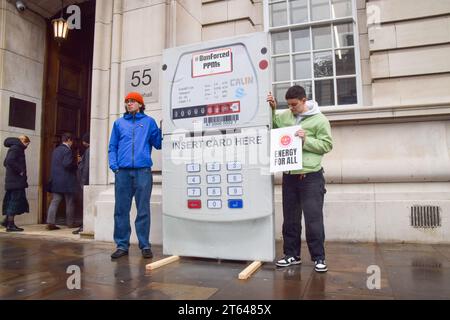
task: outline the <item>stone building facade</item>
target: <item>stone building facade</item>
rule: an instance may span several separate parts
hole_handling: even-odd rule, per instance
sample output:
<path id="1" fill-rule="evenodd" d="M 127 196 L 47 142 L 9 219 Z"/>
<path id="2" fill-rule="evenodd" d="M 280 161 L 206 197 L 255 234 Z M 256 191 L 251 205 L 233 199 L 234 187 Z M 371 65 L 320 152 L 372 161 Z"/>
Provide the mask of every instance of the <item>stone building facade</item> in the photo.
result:
<path id="1" fill-rule="evenodd" d="M 304 84 L 311 97 L 319 101 L 323 112 L 331 121 L 335 148 L 324 160 L 327 189 L 325 208 L 326 235 L 328 240 L 373 241 L 450 242 L 450 142 L 450 1 L 432 0 L 249 0 L 96 0 L 93 51 L 91 68 L 89 128 L 91 133 L 91 149 L 90 186 L 84 188 L 84 229 L 100 240 L 112 240 L 113 209 L 114 205 L 113 174 L 108 168 L 107 155 L 108 141 L 113 122 L 122 113 L 126 71 L 130 67 L 161 62 L 164 48 L 261 31 L 269 32 L 271 40 L 273 91 L 281 98 L 286 87 L 295 83 Z M 27 154 L 30 187 L 27 191 L 32 213 L 21 217 L 22 223 L 31 224 L 42 223 L 45 178 L 43 174 L 43 143 L 45 129 L 42 119 L 49 90 L 46 71 L 49 63 L 47 30 L 49 18 L 59 13 L 59 1 L 34 0 L 26 2 L 32 11 L 18 12 L 14 1 L 0 0 L 0 139 L 24 133 L 30 136 L 32 142 Z M 9 118 L 11 96 L 35 103 L 35 129 L 11 127 Z M 161 243 L 161 154 L 154 152 L 155 185 L 152 195 L 152 242 Z M 440 217 L 440 226 L 433 228 L 411 227 L 411 216 L 415 206 L 434 206 Z M 280 239 L 282 218 L 280 177 L 276 176 L 275 198 L 276 234 Z M 147 112 L 159 122 L 162 107 L 160 100 L 147 104 Z M 81 3 L 86 1 L 65 1 L 65 5 Z M 4 168 L 0 168 L 0 179 L 4 180 Z M 7 150 L 2 147 L 0 157 L 4 158 Z"/>

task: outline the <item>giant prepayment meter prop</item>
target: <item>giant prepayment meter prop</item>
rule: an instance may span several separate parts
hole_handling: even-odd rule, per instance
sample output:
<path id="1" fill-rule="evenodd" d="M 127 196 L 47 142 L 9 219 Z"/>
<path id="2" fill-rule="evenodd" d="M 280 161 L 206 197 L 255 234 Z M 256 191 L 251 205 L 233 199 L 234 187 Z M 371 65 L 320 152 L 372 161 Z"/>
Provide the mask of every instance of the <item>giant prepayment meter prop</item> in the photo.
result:
<path id="1" fill-rule="evenodd" d="M 162 179 L 163 201 L 162 205 L 163 219 L 163 252 L 170 255 L 240 260 L 273 261 L 275 252 L 274 235 L 273 182 L 269 170 L 269 130 L 271 115 L 266 99 L 270 83 L 268 63 L 267 33 L 256 34 L 168 49 L 163 52 L 163 82 L 162 86 L 163 130 L 163 168 Z"/>

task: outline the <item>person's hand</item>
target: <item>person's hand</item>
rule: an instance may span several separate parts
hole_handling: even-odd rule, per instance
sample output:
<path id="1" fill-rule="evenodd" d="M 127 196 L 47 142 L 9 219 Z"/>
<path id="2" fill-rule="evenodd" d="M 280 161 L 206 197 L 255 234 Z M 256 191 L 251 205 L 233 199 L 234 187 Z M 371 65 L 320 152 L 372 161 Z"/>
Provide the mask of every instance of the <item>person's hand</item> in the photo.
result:
<path id="1" fill-rule="evenodd" d="M 79 164 L 80 163 L 82 159 L 80 155 L 78 153 L 77 158 L 77 164 Z"/>
<path id="2" fill-rule="evenodd" d="M 277 106 L 276 100 L 274 98 L 271 92 L 269 92 L 266 100 L 269 104 L 272 110 L 276 110 Z"/>
<path id="3" fill-rule="evenodd" d="M 295 136 L 297 136 L 301 138 L 302 139 L 302 143 L 304 144 L 306 140 L 306 132 L 302 129 L 298 129 L 300 130 L 296 131 Z"/>

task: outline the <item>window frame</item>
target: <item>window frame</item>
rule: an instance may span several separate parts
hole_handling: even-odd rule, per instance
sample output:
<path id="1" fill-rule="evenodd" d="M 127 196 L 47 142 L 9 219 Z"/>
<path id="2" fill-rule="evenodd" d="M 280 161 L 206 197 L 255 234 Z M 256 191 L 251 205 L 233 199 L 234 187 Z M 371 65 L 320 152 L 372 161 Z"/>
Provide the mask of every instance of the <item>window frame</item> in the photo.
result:
<path id="1" fill-rule="evenodd" d="M 332 18 L 331 0 L 328 0 L 330 11 L 330 19 L 312 21 L 290 24 L 291 18 L 289 0 L 263 0 L 264 31 L 269 34 L 270 58 L 273 64 L 273 58 L 285 56 L 289 57 L 289 80 L 281 81 L 275 81 L 274 76 L 274 67 L 271 68 L 271 87 L 286 84 L 290 86 L 303 80 L 294 79 L 294 61 L 295 55 L 308 53 L 310 54 L 311 78 L 303 81 L 310 81 L 312 85 L 312 98 L 315 99 L 315 81 L 317 81 L 314 76 L 314 54 L 317 52 L 331 51 L 333 64 L 333 76 L 320 78 L 320 80 L 326 80 L 333 79 L 334 91 L 334 105 L 324 106 L 320 108 L 324 110 L 337 110 L 349 107 L 359 107 L 363 105 L 363 90 L 361 66 L 361 58 L 359 37 L 360 37 L 357 18 L 357 9 L 356 0 L 351 0 L 352 12 L 351 16 L 336 18 Z M 353 39 L 354 45 L 344 47 L 336 48 L 333 31 L 331 29 L 332 44 L 331 48 L 314 50 L 313 45 L 312 28 L 320 26 L 328 26 L 332 29 L 334 25 L 344 24 L 349 22 L 353 28 Z M 338 99 L 337 80 L 347 78 L 356 78 L 357 103 L 353 104 L 338 104 Z M 355 74 L 336 76 L 336 59 L 335 54 L 337 50 L 344 50 L 350 48 L 354 49 L 355 69 Z M 301 51 L 293 52 L 292 32 L 300 29 L 308 29 L 309 33 L 310 47 L 309 51 Z M 270 5 L 274 3 L 286 3 L 286 25 L 274 27 L 270 27 L 271 18 Z M 289 50 L 287 53 L 277 54 L 273 54 L 272 50 L 273 48 L 272 33 L 288 31 Z M 308 20 L 311 20 L 311 9 L 310 0 L 307 1 L 308 11 Z M 287 110 L 283 105 L 283 110 Z"/>

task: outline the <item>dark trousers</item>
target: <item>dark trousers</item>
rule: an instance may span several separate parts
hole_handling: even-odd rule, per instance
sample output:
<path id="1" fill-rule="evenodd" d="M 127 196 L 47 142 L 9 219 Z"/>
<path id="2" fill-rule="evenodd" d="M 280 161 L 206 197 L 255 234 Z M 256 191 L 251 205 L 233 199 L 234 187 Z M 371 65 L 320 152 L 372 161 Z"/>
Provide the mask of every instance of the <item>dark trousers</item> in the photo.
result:
<path id="1" fill-rule="evenodd" d="M 300 256 L 301 244 L 301 236 L 302 228 L 301 223 L 302 211 L 304 215 L 306 236 L 307 243 L 312 260 L 325 259 L 325 252 L 324 247 L 325 235 L 323 219 L 323 209 L 325 189 L 325 180 L 323 174 L 323 169 L 317 172 L 304 175 L 306 176 L 297 175 L 283 174 L 282 190 L 283 196 L 283 216 L 284 220 L 282 229 L 284 254 L 291 256 Z"/>

